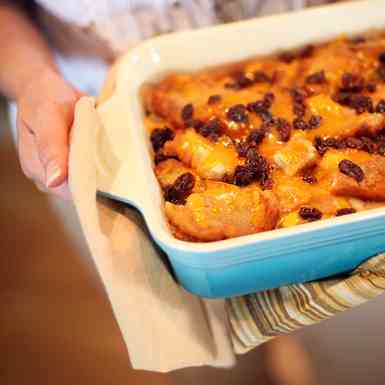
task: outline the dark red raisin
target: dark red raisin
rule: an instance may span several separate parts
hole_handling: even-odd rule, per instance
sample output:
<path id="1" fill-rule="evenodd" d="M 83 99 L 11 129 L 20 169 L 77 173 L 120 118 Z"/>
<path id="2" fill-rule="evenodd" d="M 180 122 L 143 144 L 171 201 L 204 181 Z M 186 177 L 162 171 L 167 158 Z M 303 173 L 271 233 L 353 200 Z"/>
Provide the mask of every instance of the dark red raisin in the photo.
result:
<path id="1" fill-rule="evenodd" d="M 380 142 L 377 149 L 377 153 L 381 155 L 385 155 L 385 142 L 381 143 Z"/>
<path id="2" fill-rule="evenodd" d="M 272 105 L 275 99 L 275 95 L 271 92 L 269 92 L 265 94 L 263 100 L 267 109 L 269 109 Z"/>
<path id="3" fill-rule="evenodd" d="M 352 137 L 348 137 L 350 138 L 346 138 L 345 141 L 346 147 L 353 149 L 362 149 L 363 145 L 362 141 L 358 138 Z"/>
<path id="4" fill-rule="evenodd" d="M 357 75 L 347 72 L 348 73 L 344 73 L 341 79 L 342 87 L 341 86 L 341 91 L 349 92 L 353 92 L 355 93 L 363 91 L 365 87 L 365 81 L 361 76 Z"/>
<path id="5" fill-rule="evenodd" d="M 384 82 L 385 82 L 385 66 L 381 66 L 376 69 L 376 74 L 379 79 Z"/>
<path id="6" fill-rule="evenodd" d="M 316 149 L 320 155 L 324 155 L 328 149 L 328 145 L 327 147 L 324 141 L 320 136 L 316 136 L 314 141 L 314 145 Z"/>
<path id="7" fill-rule="evenodd" d="M 293 111 L 297 118 L 303 118 L 305 115 L 306 110 L 306 106 L 302 103 L 294 103 L 293 110 Z"/>
<path id="8" fill-rule="evenodd" d="M 366 84 L 366 88 L 368 92 L 372 93 L 376 92 L 377 88 L 377 85 L 373 82 L 369 82 Z"/>
<path id="9" fill-rule="evenodd" d="M 198 132 L 203 136 L 215 141 L 216 140 L 218 139 L 221 134 L 222 126 L 220 120 L 216 118 L 210 120 L 205 124 L 201 127 L 199 128 Z"/>
<path id="10" fill-rule="evenodd" d="M 340 92 L 334 96 L 334 100 L 338 103 L 356 110 L 357 113 L 360 114 L 366 111 L 370 112 L 374 112 L 374 108 L 373 103 L 370 97 L 362 95 L 345 92 Z"/>
<path id="11" fill-rule="evenodd" d="M 166 155 L 162 152 L 160 151 L 156 153 L 154 158 L 154 162 L 156 165 L 159 164 L 159 163 L 169 159 L 173 159 L 180 160 L 177 158 L 179 157 Z"/>
<path id="12" fill-rule="evenodd" d="M 166 187 L 165 192 L 165 200 L 178 205 L 182 205 L 186 203 L 187 197 L 191 194 L 195 184 L 195 178 L 193 174 L 187 172 L 179 176 L 175 181 L 173 185 Z"/>
<path id="13" fill-rule="evenodd" d="M 364 173 L 360 166 L 359 166 L 351 161 L 346 159 L 344 159 L 338 165 L 340 172 L 354 179 L 358 182 L 362 182 L 364 178 Z"/>
<path id="14" fill-rule="evenodd" d="M 234 183 L 238 186 L 246 186 L 251 184 L 255 179 L 255 174 L 251 168 L 246 166 L 237 166 L 234 173 Z"/>
<path id="15" fill-rule="evenodd" d="M 225 84 L 226 89 L 227 88 L 232 88 L 237 90 L 241 89 L 246 88 L 254 84 L 254 80 L 242 72 L 236 72 L 232 75 L 233 81 L 234 82 Z"/>
<path id="16" fill-rule="evenodd" d="M 280 53 L 278 57 L 278 59 L 286 63 L 290 63 L 295 60 L 296 57 L 294 53 L 289 51 L 285 51 L 281 53 Z"/>
<path id="17" fill-rule="evenodd" d="M 303 178 L 302 176 L 303 181 L 310 184 L 314 184 L 318 182 L 316 177 L 314 176 L 313 171 L 312 169 L 308 169 L 303 172 Z"/>
<path id="18" fill-rule="evenodd" d="M 361 137 L 362 146 L 362 150 L 372 154 L 373 153 L 376 151 L 376 144 L 371 138 L 367 137 Z"/>
<path id="19" fill-rule="evenodd" d="M 228 110 L 227 115 L 228 119 L 237 123 L 247 123 L 248 121 L 247 109 L 246 108 L 243 104 L 238 104 L 233 106 Z"/>
<path id="20" fill-rule="evenodd" d="M 212 95 L 208 98 L 208 102 L 206 102 L 210 105 L 212 105 L 220 102 L 222 98 L 221 95 Z"/>
<path id="21" fill-rule="evenodd" d="M 301 218 L 307 221 L 316 221 L 321 219 L 322 217 L 322 212 L 316 208 L 310 207 L 301 207 L 299 211 L 299 214 Z"/>
<path id="22" fill-rule="evenodd" d="M 298 54 L 299 57 L 302 58 L 308 58 L 312 56 L 314 52 L 315 46 L 310 44 L 300 49 L 300 50 Z"/>
<path id="23" fill-rule="evenodd" d="M 305 99 L 308 95 L 306 90 L 302 88 L 300 88 L 296 87 L 298 88 L 293 88 L 290 90 L 290 94 L 294 101 L 298 103 L 303 103 Z"/>
<path id="24" fill-rule="evenodd" d="M 316 72 L 306 77 L 305 81 L 309 84 L 322 84 L 326 83 L 326 78 L 324 70 L 321 71 L 317 72 Z"/>
<path id="25" fill-rule="evenodd" d="M 204 122 L 201 120 L 196 119 L 192 119 L 187 122 L 186 121 L 186 126 L 191 127 L 192 127 L 196 130 L 199 131 L 202 126 L 203 128 Z"/>
<path id="26" fill-rule="evenodd" d="M 293 120 L 293 127 L 296 129 L 304 130 L 308 130 L 309 129 L 309 125 L 305 120 L 298 118 L 297 118 Z"/>
<path id="27" fill-rule="evenodd" d="M 248 149 L 250 147 L 250 143 L 247 141 L 242 141 L 238 143 L 236 143 L 236 148 L 237 152 L 240 157 L 245 157 Z"/>
<path id="28" fill-rule="evenodd" d="M 357 37 L 353 37 L 348 41 L 352 44 L 358 44 L 366 42 L 366 38 L 362 36 L 355 36 Z"/>
<path id="29" fill-rule="evenodd" d="M 189 103 L 182 108 L 181 115 L 182 120 L 186 122 L 187 121 L 191 120 L 193 117 L 194 112 L 194 108 L 192 104 L 190 103 Z"/>
<path id="30" fill-rule="evenodd" d="M 261 129 L 255 129 L 251 130 L 247 138 L 247 142 L 250 143 L 256 144 L 256 145 L 262 142 L 266 134 L 266 130 L 259 128 Z"/>
<path id="31" fill-rule="evenodd" d="M 235 184 L 234 177 L 234 175 L 231 175 L 225 174 L 222 179 L 223 182 L 226 183 L 231 184 Z"/>
<path id="32" fill-rule="evenodd" d="M 258 114 L 267 111 L 267 108 L 264 100 L 257 100 L 259 101 L 252 102 L 248 104 L 247 105 L 247 110 L 251 112 L 254 112 Z"/>
<path id="33" fill-rule="evenodd" d="M 385 64 L 385 52 L 381 52 L 378 57 L 378 60 L 383 64 Z"/>
<path id="34" fill-rule="evenodd" d="M 308 125 L 309 123 L 310 128 L 315 128 L 319 127 L 322 121 L 322 117 L 317 115 L 312 115 L 309 120 Z"/>
<path id="35" fill-rule="evenodd" d="M 356 213 L 356 210 L 353 208 L 341 208 L 343 209 L 339 209 L 336 213 L 337 218 L 338 216 L 342 216 L 351 214 Z"/>
<path id="36" fill-rule="evenodd" d="M 378 103 L 376 107 L 376 112 L 381 113 L 385 113 L 385 100 L 383 99 L 381 99 Z"/>
<path id="37" fill-rule="evenodd" d="M 282 118 L 278 118 L 276 123 L 276 127 L 281 141 L 285 142 L 289 141 L 291 133 L 291 129 L 292 129 L 291 125 L 287 120 Z"/>
<path id="38" fill-rule="evenodd" d="M 270 83 L 272 82 L 272 78 L 263 71 L 256 71 L 254 74 L 254 82 L 257 83 Z"/>
<path id="39" fill-rule="evenodd" d="M 157 128 L 152 131 L 150 138 L 154 151 L 156 152 L 163 147 L 166 142 L 173 139 L 175 135 L 175 133 L 168 127 L 166 127 L 162 129 L 161 128 Z"/>
<path id="40" fill-rule="evenodd" d="M 265 162 L 264 158 L 260 155 L 256 147 L 249 147 L 246 153 L 246 164 L 255 166 L 257 164 L 261 164 Z"/>

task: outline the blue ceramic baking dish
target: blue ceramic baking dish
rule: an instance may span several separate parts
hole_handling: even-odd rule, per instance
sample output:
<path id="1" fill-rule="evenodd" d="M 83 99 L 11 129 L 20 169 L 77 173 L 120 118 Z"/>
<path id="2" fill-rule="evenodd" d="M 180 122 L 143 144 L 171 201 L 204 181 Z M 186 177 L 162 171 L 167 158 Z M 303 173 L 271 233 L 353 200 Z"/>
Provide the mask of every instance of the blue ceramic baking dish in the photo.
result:
<path id="1" fill-rule="evenodd" d="M 355 34 L 375 28 L 385 28 L 385 2 L 381 0 L 370 0 L 330 6 L 201 30 L 170 35 L 147 41 L 128 52 L 118 63 L 116 69 L 115 89 L 112 95 L 97 108 L 103 129 L 99 134 L 99 155 L 100 191 L 108 195 L 133 205 L 142 213 L 154 240 L 167 254 L 179 282 L 189 291 L 200 296 L 213 298 L 236 296 L 289 284 L 309 281 L 348 272 L 369 257 L 385 250 L 385 209 L 376 209 L 347 216 L 320 221 L 291 228 L 278 230 L 211 243 L 194 243 L 178 240 L 171 234 L 163 212 L 162 194 L 154 174 L 149 142 L 144 125 L 140 89 L 143 83 L 160 77 L 169 70 L 188 71 L 239 60 L 254 56 L 330 39 L 344 33 Z"/>

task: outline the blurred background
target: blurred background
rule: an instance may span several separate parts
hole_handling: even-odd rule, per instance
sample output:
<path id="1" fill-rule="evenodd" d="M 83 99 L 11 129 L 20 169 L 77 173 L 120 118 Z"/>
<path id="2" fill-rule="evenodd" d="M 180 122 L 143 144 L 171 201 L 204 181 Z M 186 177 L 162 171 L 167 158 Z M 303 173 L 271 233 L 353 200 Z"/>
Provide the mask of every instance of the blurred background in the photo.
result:
<path id="1" fill-rule="evenodd" d="M 166 381 L 166 376 L 154 377 L 143 372 L 132 373 L 129 369 L 129 361 L 107 299 L 89 256 L 74 209 L 71 205 L 41 193 L 22 175 L 6 118 L 5 103 L 0 101 L 0 240 L 0 385 L 119 385 L 152 383 L 155 377 Z M 385 317 L 385 295 L 376 300 L 319 325 L 311 327 L 297 334 L 312 358 L 321 384 L 336 385 L 376 385 L 384 383 L 385 371 L 385 335 L 383 328 Z M 212 384 L 221 385 L 269 385 L 262 374 L 263 360 L 262 352 L 266 347 L 240 357 L 237 367 L 231 370 L 204 368 L 180 370 L 167 377 L 167 384 L 184 385 Z M 58 212 L 64 220 L 57 219 Z"/>

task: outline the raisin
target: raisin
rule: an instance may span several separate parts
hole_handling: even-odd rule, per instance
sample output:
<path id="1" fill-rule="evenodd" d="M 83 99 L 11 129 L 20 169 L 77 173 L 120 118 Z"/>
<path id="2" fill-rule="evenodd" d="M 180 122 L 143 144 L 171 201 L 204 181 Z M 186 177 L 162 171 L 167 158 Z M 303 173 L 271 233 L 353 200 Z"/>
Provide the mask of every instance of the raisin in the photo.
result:
<path id="1" fill-rule="evenodd" d="M 316 221 L 321 219 L 322 217 L 322 212 L 316 208 L 308 207 L 301 207 L 299 211 L 299 214 L 301 218 L 307 221 Z"/>
<path id="2" fill-rule="evenodd" d="M 385 52 L 381 52 L 378 57 L 378 60 L 383 64 L 385 64 Z"/>
<path id="3" fill-rule="evenodd" d="M 354 95 L 352 99 L 352 102 L 351 107 L 355 109 L 358 114 L 364 113 L 366 111 L 371 112 L 375 111 L 371 100 L 370 97 L 361 95 Z"/>
<path id="4" fill-rule="evenodd" d="M 198 131 L 201 135 L 210 139 L 214 141 L 218 139 L 221 133 L 221 123 L 219 119 L 215 118 L 210 120 L 199 129 Z"/>
<path id="5" fill-rule="evenodd" d="M 267 109 L 269 109 L 272 105 L 275 99 L 275 95 L 271 92 L 269 92 L 265 94 L 263 100 Z"/>
<path id="6" fill-rule="evenodd" d="M 325 72 L 323 69 L 322 71 L 316 72 L 306 77 L 305 82 L 309 84 L 322 84 L 326 83 L 326 79 Z"/>
<path id="7" fill-rule="evenodd" d="M 370 138 L 366 137 L 362 137 L 361 139 L 362 145 L 362 150 L 366 151 L 367 152 L 372 154 L 373 153 L 376 151 L 376 145 L 374 141 Z"/>
<path id="8" fill-rule="evenodd" d="M 244 166 L 237 166 L 234 173 L 234 183 L 238 186 L 246 186 L 251 184 L 255 179 L 255 175 L 253 171 L 250 167 Z"/>
<path id="9" fill-rule="evenodd" d="M 293 127 L 296 129 L 305 130 L 309 129 L 309 125 L 305 120 L 298 118 L 297 118 L 293 120 Z"/>
<path id="10" fill-rule="evenodd" d="M 357 37 L 353 37 L 348 41 L 352 44 L 358 44 L 366 42 L 366 38 L 362 36 L 355 36 Z"/>
<path id="11" fill-rule="evenodd" d="M 246 164 L 255 167 L 256 164 L 259 164 L 257 165 L 264 163 L 264 158 L 259 154 L 258 150 L 254 147 L 249 147 L 247 151 L 246 152 Z"/>
<path id="12" fill-rule="evenodd" d="M 263 71 L 256 71 L 254 74 L 254 82 L 257 83 L 270 83 L 272 82 L 272 78 Z"/>
<path id="13" fill-rule="evenodd" d="M 383 99 L 381 99 L 378 103 L 376 107 L 376 112 L 381 113 L 385 113 L 385 100 Z"/>
<path id="14" fill-rule="evenodd" d="M 350 214 L 356 213 L 356 210 L 353 208 L 341 208 L 343 209 L 339 209 L 336 213 L 337 218 L 338 216 L 342 216 Z"/>
<path id="15" fill-rule="evenodd" d="M 164 129 L 157 128 L 152 131 L 150 139 L 154 150 L 156 152 L 163 147 L 166 142 L 173 139 L 175 135 L 175 133 L 168 127 L 162 128 Z"/>
<path id="16" fill-rule="evenodd" d="M 373 103 L 370 97 L 362 95 L 345 92 L 341 92 L 336 94 L 333 99 L 338 103 L 345 106 L 355 109 L 357 114 L 360 114 L 366 111 L 370 112 L 370 113 L 374 112 L 374 108 Z"/>
<path id="17" fill-rule="evenodd" d="M 326 152 L 328 148 L 325 144 L 324 140 L 319 136 L 316 136 L 314 142 L 314 146 L 320 155 L 324 155 Z"/>
<path id="18" fill-rule="evenodd" d="M 364 173 L 362 169 L 356 164 L 349 160 L 345 159 L 344 159 L 338 165 L 340 172 L 354 179 L 358 182 L 362 182 L 364 178 Z"/>
<path id="19" fill-rule="evenodd" d="M 345 140 L 346 147 L 353 149 L 362 149 L 363 145 L 362 141 L 359 138 L 351 137 Z"/>
<path id="20" fill-rule="evenodd" d="M 254 112 L 258 114 L 262 112 L 268 111 L 267 110 L 264 100 L 259 100 L 257 101 L 248 103 L 247 106 L 247 110 L 250 112 Z"/>
<path id="21" fill-rule="evenodd" d="M 240 157 L 245 157 L 248 149 L 250 147 L 250 143 L 249 143 L 246 141 L 241 141 L 243 142 L 236 143 L 236 148 L 237 152 Z"/>
<path id="22" fill-rule="evenodd" d="M 203 126 L 205 123 L 201 120 L 196 119 L 192 119 L 187 122 L 186 121 L 186 126 L 191 127 L 192 127 L 199 132 L 199 131 Z"/>
<path id="23" fill-rule="evenodd" d="M 333 96 L 333 100 L 338 103 L 345 106 L 349 106 L 351 102 L 351 94 L 347 92 L 338 92 L 337 94 Z"/>
<path id="24" fill-rule="evenodd" d="M 173 185 L 166 187 L 165 192 L 165 200 L 178 205 L 182 205 L 186 203 L 187 197 L 191 194 L 195 184 L 195 178 L 193 174 L 188 172 L 179 176 L 175 181 Z"/>
<path id="25" fill-rule="evenodd" d="M 342 87 L 341 86 L 341 91 L 357 93 L 358 92 L 362 92 L 365 87 L 365 80 L 360 76 L 347 72 L 345 73 L 344 73 L 341 79 Z"/>
<path id="26" fill-rule="evenodd" d="M 385 66 L 381 66 L 376 69 L 376 74 L 379 79 L 384 82 L 385 82 Z"/>
<path id="27" fill-rule="evenodd" d="M 188 104 L 186 104 L 182 109 L 181 113 L 181 117 L 184 122 L 191 120 L 193 117 L 194 112 L 194 108 L 192 104 L 190 103 Z"/>
<path id="28" fill-rule="evenodd" d="M 298 57 L 303 58 L 308 58 L 312 56 L 314 52 L 315 46 L 311 44 L 310 44 L 308 45 L 307 45 L 300 50 L 298 54 Z"/>
<path id="29" fill-rule="evenodd" d="M 377 153 L 381 155 L 385 155 L 385 141 L 384 143 L 380 143 L 378 146 L 377 151 Z"/>
<path id="30" fill-rule="evenodd" d="M 301 88 L 293 88 L 290 90 L 290 94 L 294 101 L 294 102 L 299 103 L 303 103 L 305 99 L 308 95 L 306 90 Z"/>
<path id="31" fill-rule="evenodd" d="M 247 123 L 248 121 L 247 109 L 246 108 L 243 104 L 238 104 L 233 106 L 228 110 L 227 115 L 228 119 L 237 123 Z"/>
<path id="32" fill-rule="evenodd" d="M 343 140 L 339 140 L 335 138 L 331 138 L 323 139 L 321 137 L 317 136 L 314 141 L 314 145 L 320 155 L 324 155 L 329 148 L 333 148 L 340 149 L 347 147 L 346 146 Z"/>
<path id="33" fill-rule="evenodd" d="M 284 62 L 286 63 L 290 63 L 296 59 L 294 58 L 296 58 L 294 53 L 289 51 L 285 51 L 281 53 L 280 53 L 278 57 L 279 60 Z"/>
<path id="34" fill-rule="evenodd" d="M 177 158 L 179 157 L 166 155 L 162 152 L 160 151 L 156 153 L 154 158 L 154 162 L 156 165 L 159 164 L 159 163 L 169 159 L 173 159 L 180 160 Z"/>
<path id="35" fill-rule="evenodd" d="M 227 88 L 232 88 L 237 90 L 241 89 L 246 88 L 254 84 L 254 80 L 246 75 L 245 73 L 241 72 L 237 72 L 232 75 L 233 81 L 233 83 L 229 83 L 225 84 L 226 89 Z"/>
<path id="36" fill-rule="evenodd" d="M 246 165 L 253 173 L 255 180 L 260 182 L 262 186 L 266 188 L 266 183 L 270 178 L 270 167 L 268 163 L 265 158 L 258 153 L 254 147 L 252 150 L 249 149 L 246 156 Z"/>
<path id="37" fill-rule="evenodd" d="M 317 178 L 314 176 L 313 171 L 313 170 L 308 169 L 310 170 L 305 170 L 302 177 L 303 181 L 310 184 L 314 184 L 318 182 Z"/>
<path id="38" fill-rule="evenodd" d="M 322 117 L 317 115 L 312 115 L 309 120 L 308 125 L 309 123 L 309 128 L 315 128 L 319 127 L 322 121 Z"/>
<path id="39" fill-rule="evenodd" d="M 366 88 L 369 93 L 373 93 L 376 92 L 377 88 L 377 85 L 373 82 L 369 82 L 366 84 Z"/>
<path id="40" fill-rule="evenodd" d="M 303 118 L 305 115 L 306 110 L 306 106 L 304 104 L 300 103 L 295 103 L 294 102 L 293 111 L 297 118 Z"/>
<path id="41" fill-rule="evenodd" d="M 289 141 L 292 127 L 291 126 L 289 122 L 285 119 L 282 118 L 278 118 L 276 124 L 278 133 L 281 141 L 285 142 Z"/>
<path id="42" fill-rule="evenodd" d="M 259 129 L 255 129 L 251 130 L 247 138 L 247 142 L 250 143 L 258 144 L 262 142 L 266 134 L 266 130 L 265 130 L 261 128 Z"/>
<path id="43" fill-rule="evenodd" d="M 208 98 L 208 102 L 206 102 L 210 105 L 212 105 L 220 102 L 222 98 L 220 94 L 219 96 L 218 94 L 216 95 L 212 95 Z"/>

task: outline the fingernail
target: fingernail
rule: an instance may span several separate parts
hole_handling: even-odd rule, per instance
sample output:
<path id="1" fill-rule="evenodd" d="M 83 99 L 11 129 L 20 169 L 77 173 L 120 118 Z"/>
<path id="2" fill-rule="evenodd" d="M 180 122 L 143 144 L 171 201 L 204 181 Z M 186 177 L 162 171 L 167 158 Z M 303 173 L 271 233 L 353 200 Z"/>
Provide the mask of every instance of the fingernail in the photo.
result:
<path id="1" fill-rule="evenodd" d="M 46 186 L 49 188 L 53 187 L 57 181 L 61 176 L 62 173 L 60 168 L 57 166 L 48 166 L 47 171 Z"/>

